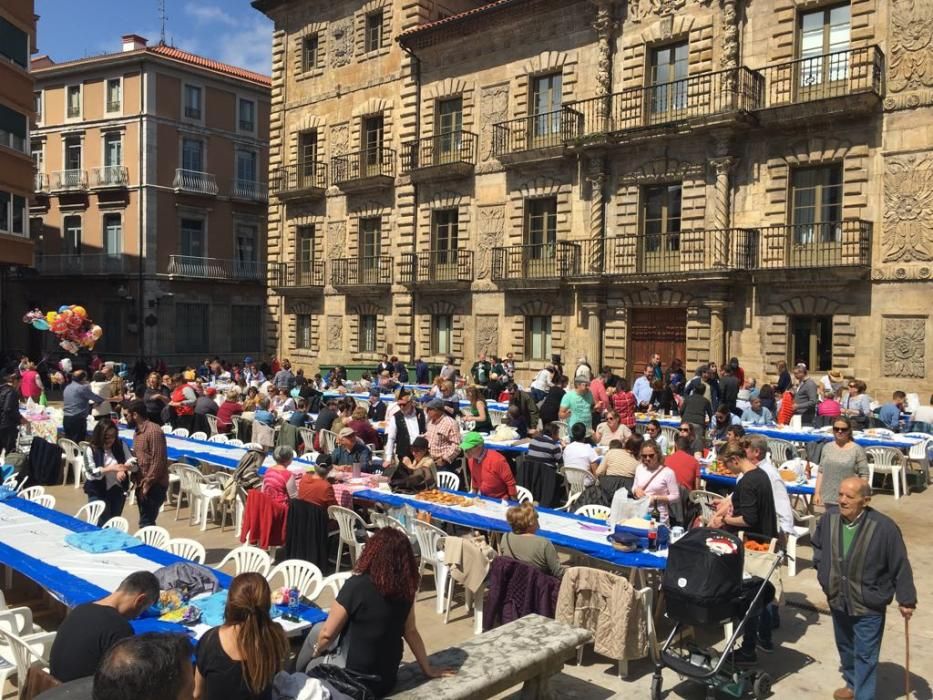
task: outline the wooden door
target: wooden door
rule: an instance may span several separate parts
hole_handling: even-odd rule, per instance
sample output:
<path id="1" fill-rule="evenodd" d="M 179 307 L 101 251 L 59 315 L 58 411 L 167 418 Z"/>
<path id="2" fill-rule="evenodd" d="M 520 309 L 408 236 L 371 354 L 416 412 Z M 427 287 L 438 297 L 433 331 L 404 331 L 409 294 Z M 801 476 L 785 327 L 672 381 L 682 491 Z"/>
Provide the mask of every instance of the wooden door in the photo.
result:
<path id="1" fill-rule="evenodd" d="M 628 360 L 629 374 L 633 381 L 640 375 L 654 353 L 658 353 L 661 357 L 663 367 L 668 367 L 672 359 L 685 360 L 686 340 L 686 308 L 640 308 L 629 310 L 628 337 Z"/>

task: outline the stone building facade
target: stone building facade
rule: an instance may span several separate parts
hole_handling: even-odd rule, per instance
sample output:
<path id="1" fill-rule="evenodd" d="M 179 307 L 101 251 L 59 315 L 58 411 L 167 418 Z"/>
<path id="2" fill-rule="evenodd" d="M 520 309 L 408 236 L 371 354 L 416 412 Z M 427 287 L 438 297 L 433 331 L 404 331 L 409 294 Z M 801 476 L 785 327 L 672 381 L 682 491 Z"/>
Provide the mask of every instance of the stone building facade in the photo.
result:
<path id="1" fill-rule="evenodd" d="M 275 20 L 270 155 L 269 346 L 309 367 L 333 363 L 372 365 L 381 351 L 436 361 L 449 353 L 469 365 L 478 351 L 513 354 L 525 378 L 554 353 L 571 363 L 581 355 L 631 377 L 654 350 L 688 364 L 739 356 L 751 376 L 771 377 L 776 361 L 806 361 L 816 373 L 835 367 L 864 380 L 879 399 L 897 387 L 930 394 L 933 245 L 933 82 L 924 67 L 933 61 L 933 6 L 908 0 L 767 0 L 612 0 L 360 1 L 257 0 L 252 4 Z"/>

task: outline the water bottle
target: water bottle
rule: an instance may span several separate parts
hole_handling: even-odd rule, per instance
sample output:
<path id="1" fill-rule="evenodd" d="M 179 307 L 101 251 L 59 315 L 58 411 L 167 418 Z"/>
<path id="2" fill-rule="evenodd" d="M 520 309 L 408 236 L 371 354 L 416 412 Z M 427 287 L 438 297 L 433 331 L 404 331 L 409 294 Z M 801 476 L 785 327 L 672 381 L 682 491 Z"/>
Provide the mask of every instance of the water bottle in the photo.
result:
<path id="1" fill-rule="evenodd" d="M 298 619 L 299 601 L 299 591 L 297 587 L 294 586 L 289 589 L 288 596 L 288 613 L 290 618 L 294 619 Z"/>
<path id="2" fill-rule="evenodd" d="M 649 551 L 657 551 L 658 547 L 658 538 L 657 525 L 655 521 L 651 519 L 649 527 L 648 536 L 648 545 Z"/>

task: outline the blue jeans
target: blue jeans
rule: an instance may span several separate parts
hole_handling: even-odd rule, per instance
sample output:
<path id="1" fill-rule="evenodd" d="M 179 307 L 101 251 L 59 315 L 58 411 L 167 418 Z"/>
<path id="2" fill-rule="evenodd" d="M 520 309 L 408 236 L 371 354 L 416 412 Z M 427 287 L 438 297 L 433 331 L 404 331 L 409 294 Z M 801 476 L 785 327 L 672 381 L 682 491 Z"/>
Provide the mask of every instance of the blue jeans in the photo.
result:
<path id="1" fill-rule="evenodd" d="M 853 690 L 855 700 L 871 700 L 875 699 L 877 668 L 885 620 L 885 614 L 858 616 L 852 616 L 840 611 L 831 609 L 836 643 L 840 658 L 843 676 L 847 687 Z"/>

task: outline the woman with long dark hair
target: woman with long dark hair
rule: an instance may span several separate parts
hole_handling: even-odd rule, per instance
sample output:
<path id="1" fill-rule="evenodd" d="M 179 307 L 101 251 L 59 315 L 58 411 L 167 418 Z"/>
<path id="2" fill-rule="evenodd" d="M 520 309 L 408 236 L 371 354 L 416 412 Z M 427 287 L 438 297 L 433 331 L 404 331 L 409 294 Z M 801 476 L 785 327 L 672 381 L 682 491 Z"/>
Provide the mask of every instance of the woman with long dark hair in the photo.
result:
<path id="1" fill-rule="evenodd" d="M 234 578 L 229 590 L 224 616 L 224 624 L 207 631 L 199 642 L 196 651 L 196 668 L 194 698 L 209 700 L 254 700 L 270 698 L 274 675 L 283 668 L 289 653 L 289 645 L 283 629 L 270 618 L 271 594 L 269 584 L 263 576 L 255 572 L 240 574 Z"/>
<path id="2" fill-rule="evenodd" d="M 409 539 L 402 533 L 392 528 L 381 528 L 369 539 L 354 569 L 355 575 L 347 580 L 331 606 L 327 620 L 311 631 L 298 657 L 296 667 L 298 671 L 305 671 L 321 663 L 342 664 L 349 670 L 361 674 L 361 679 L 377 697 L 384 697 L 395 685 L 403 650 L 402 639 L 406 641 L 423 673 L 431 679 L 451 672 L 433 668 L 428 660 L 422 638 L 417 629 L 413 604 L 419 581 L 418 568 Z"/>
<path id="3" fill-rule="evenodd" d="M 110 519 L 121 515 L 123 510 L 129 485 L 127 472 L 136 470 L 135 464 L 126 464 L 131 455 L 119 438 L 117 425 L 111 419 L 102 419 L 96 425 L 85 453 L 86 464 L 84 490 L 88 497 L 88 502 L 102 501 L 106 504 L 97 524 L 102 525 Z"/>

